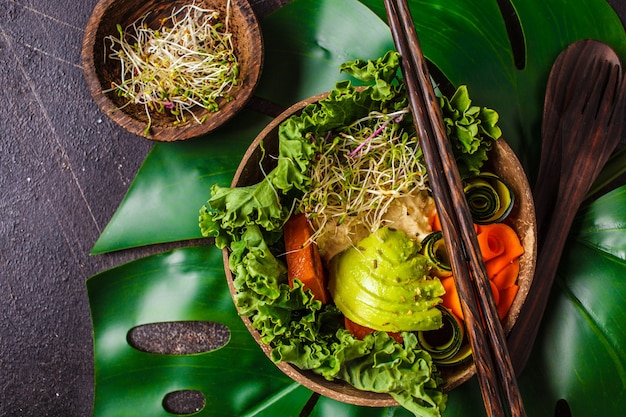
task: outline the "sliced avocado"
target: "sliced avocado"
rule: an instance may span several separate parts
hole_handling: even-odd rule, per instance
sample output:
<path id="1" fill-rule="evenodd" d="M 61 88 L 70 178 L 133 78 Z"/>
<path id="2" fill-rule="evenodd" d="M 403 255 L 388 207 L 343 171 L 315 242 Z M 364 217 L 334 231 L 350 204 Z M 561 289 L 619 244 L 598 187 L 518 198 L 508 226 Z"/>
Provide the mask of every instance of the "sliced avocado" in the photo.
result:
<path id="1" fill-rule="evenodd" d="M 438 278 L 429 276 L 430 260 L 419 253 L 420 245 L 403 232 L 384 227 L 364 238 L 355 246 L 335 256 L 330 263 L 329 289 L 336 305 L 346 317 L 356 323 L 376 330 L 396 332 L 403 331 L 433 330 L 441 327 L 442 323 L 441 313 L 436 307 L 441 301 L 440 296 L 446 292 Z"/>

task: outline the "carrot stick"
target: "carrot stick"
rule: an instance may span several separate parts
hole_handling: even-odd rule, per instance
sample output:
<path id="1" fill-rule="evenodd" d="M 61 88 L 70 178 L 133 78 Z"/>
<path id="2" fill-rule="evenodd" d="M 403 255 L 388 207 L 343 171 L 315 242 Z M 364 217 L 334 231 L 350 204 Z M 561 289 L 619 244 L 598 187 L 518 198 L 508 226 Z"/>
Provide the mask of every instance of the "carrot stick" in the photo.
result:
<path id="1" fill-rule="evenodd" d="M 462 320 L 464 316 L 463 315 L 459 298 L 453 276 L 449 276 L 440 280 L 446 292 L 442 297 L 442 305 L 447 308 L 458 318 Z"/>
<path id="2" fill-rule="evenodd" d="M 435 212 L 432 219 L 431 224 L 432 230 L 433 232 L 442 230 L 440 220 L 438 214 Z"/>
<path id="3" fill-rule="evenodd" d="M 506 289 L 515 284 L 517 280 L 519 274 L 520 266 L 519 257 L 507 265 L 500 271 L 492 277 L 489 277 L 495 285 L 501 290 Z"/>
<path id="4" fill-rule="evenodd" d="M 356 323 L 344 316 L 344 326 L 352 335 L 361 340 L 367 335 L 376 331 L 373 329 Z M 387 332 L 390 337 L 394 338 L 397 342 L 402 343 L 403 339 L 399 332 Z"/>
<path id="5" fill-rule="evenodd" d="M 500 291 L 500 297 L 498 305 L 497 303 L 497 307 L 498 315 L 502 321 L 510 309 L 511 306 L 519 289 L 518 285 L 515 284 L 507 288 Z"/>
<path id="6" fill-rule="evenodd" d="M 290 218 L 283 227 L 288 273 L 288 280 L 289 284 L 293 289 L 293 280 L 297 278 L 304 284 L 304 288 L 310 290 L 313 294 L 314 298 L 320 300 L 324 305 L 330 300 L 326 286 L 327 279 L 317 245 L 310 241 L 312 233 L 305 214 L 298 214 Z"/>

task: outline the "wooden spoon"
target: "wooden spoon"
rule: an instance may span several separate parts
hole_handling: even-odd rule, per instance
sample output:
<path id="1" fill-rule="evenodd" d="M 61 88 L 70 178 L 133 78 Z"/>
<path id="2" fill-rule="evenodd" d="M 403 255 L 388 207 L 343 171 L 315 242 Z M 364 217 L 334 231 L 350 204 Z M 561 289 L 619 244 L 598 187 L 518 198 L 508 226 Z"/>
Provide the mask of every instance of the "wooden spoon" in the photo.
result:
<path id="1" fill-rule="evenodd" d="M 533 192 L 535 203 L 537 226 L 540 238 L 544 236 L 546 224 L 553 212 L 560 176 L 562 153 L 562 127 L 561 119 L 563 115 L 568 114 L 568 107 L 575 103 L 583 103 L 587 100 L 591 90 L 583 87 L 591 80 L 586 79 L 592 70 L 592 66 L 600 59 L 620 64 L 613 50 L 606 45 L 596 41 L 582 40 L 571 45 L 558 56 L 551 70 L 545 95 L 542 130 L 542 145 L 538 175 Z"/>
<path id="2" fill-rule="evenodd" d="M 583 40 L 570 45 L 557 59 L 549 77 L 542 130 L 543 140 L 538 180 L 534 192 L 539 233 L 538 256 L 535 277 L 517 321 L 508 338 L 509 351 L 517 375 L 521 374 L 526 364 L 538 332 L 568 233 L 577 212 L 589 189 L 620 140 L 626 104 L 626 83 L 622 82 L 623 75 L 619 58 L 608 45 L 593 40 Z"/>

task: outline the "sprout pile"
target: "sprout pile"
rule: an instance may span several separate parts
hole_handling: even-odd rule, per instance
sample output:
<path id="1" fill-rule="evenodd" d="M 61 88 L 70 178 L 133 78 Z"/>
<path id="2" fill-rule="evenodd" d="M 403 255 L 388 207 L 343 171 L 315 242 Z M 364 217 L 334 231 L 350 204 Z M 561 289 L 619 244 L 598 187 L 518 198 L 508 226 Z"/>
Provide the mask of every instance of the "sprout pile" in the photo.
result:
<path id="1" fill-rule="evenodd" d="M 232 35 L 229 30 L 230 1 L 227 1 L 226 15 L 222 21 L 219 11 L 199 7 L 193 4 L 172 10 L 170 18 L 161 20 L 161 27 L 157 29 L 150 28 L 146 23 L 149 13 L 124 29 L 118 24 L 118 35 L 104 38 L 111 43 L 109 58 L 117 60 L 121 63 L 121 77 L 119 83 L 114 82 L 105 93 L 113 92 L 128 99 L 127 105 L 136 104 L 144 106 L 148 121 L 144 134 L 149 134 L 152 123 L 151 112 L 173 114 L 176 118 L 175 124 L 186 123 L 189 115 L 198 123 L 203 123 L 207 116 L 200 118 L 191 110 L 196 106 L 215 112 L 219 110 L 218 99 L 231 100 L 230 91 L 238 84 L 239 64 L 234 51 Z"/>

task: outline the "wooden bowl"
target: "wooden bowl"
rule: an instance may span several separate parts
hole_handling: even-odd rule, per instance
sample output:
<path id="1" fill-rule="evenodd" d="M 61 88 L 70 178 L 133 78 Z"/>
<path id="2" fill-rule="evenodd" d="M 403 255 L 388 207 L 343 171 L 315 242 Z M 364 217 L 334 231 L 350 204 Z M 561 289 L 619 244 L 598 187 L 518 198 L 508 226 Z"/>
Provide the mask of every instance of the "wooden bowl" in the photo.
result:
<path id="1" fill-rule="evenodd" d="M 229 30 L 233 35 L 233 44 L 240 68 L 237 86 L 231 91 L 232 101 L 218 101 L 219 108 L 218 112 L 211 112 L 196 105 L 193 111 L 200 120 L 204 115 L 209 115 L 201 125 L 191 118 L 186 123 L 175 125 L 176 117 L 170 114 L 151 112 L 152 126 L 150 133 L 145 134 L 148 118 L 143 105 L 132 104 L 121 109 L 127 102 L 127 98 L 119 97 L 113 92 L 105 94 L 103 90 L 110 89 L 112 81 L 121 81 L 121 66 L 119 61 L 106 57 L 109 53 L 109 45 L 105 40 L 106 36 L 118 34 L 117 23 L 124 28 L 149 13 L 146 24 L 155 29 L 161 26 L 161 20 L 170 17 L 172 10 L 192 3 L 191 0 L 101 0 L 95 7 L 86 28 L 82 49 L 82 62 L 88 87 L 93 97 L 104 113 L 121 126 L 132 133 L 150 139 L 161 141 L 173 141 L 193 138 L 207 133 L 215 129 L 227 121 L 245 105 L 258 83 L 263 65 L 263 42 L 258 22 L 253 10 L 247 0 L 231 0 L 229 22 Z M 226 8 L 227 0 L 196 0 L 195 4 L 202 7 L 218 10 L 221 16 L 226 16 Z"/>
<path id="2" fill-rule="evenodd" d="M 504 222 L 511 226 L 517 233 L 525 250 L 520 260 L 520 273 L 518 279 L 519 289 L 515 299 L 503 323 L 504 332 L 508 334 L 516 321 L 533 279 L 536 259 L 536 226 L 534 206 L 531 190 L 525 172 L 513 151 L 503 139 L 499 139 L 490 154 L 490 160 L 493 164 L 492 171 L 506 181 L 513 191 L 515 196 L 514 208 Z M 316 102 L 328 95 L 322 94 L 307 99 L 292 106 L 271 122 L 256 138 L 245 153 L 232 181 L 231 187 L 252 185 L 262 180 L 264 172 L 268 172 L 276 166 L 278 151 L 278 127 L 285 119 L 299 112 L 308 104 Z M 329 381 L 310 371 L 303 371 L 290 364 L 282 362 L 275 365 L 283 372 L 297 382 L 322 395 L 343 402 L 363 406 L 380 407 L 399 405 L 390 395 L 359 390 L 340 380 Z M 450 391 L 466 381 L 476 373 L 475 364 L 471 360 L 453 367 L 438 367 L 445 381 L 443 391 Z M 263 351 L 269 356 L 272 348 L 261 342 L 258 331 L 251 326 L 250 320 L 246 317 L 241 318 Z M 225 270 L 230 292 L 234 297 L 233 275 L 229 268 L 228 250 L 224 248 L 223 257 Z M 259 147 L 262 141 L 264 150 Z M 263 172 L 259 166 L 260 162 L 263 167 Z"/>

